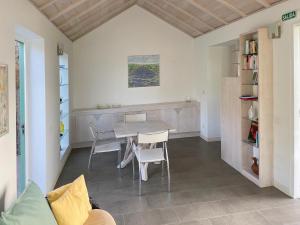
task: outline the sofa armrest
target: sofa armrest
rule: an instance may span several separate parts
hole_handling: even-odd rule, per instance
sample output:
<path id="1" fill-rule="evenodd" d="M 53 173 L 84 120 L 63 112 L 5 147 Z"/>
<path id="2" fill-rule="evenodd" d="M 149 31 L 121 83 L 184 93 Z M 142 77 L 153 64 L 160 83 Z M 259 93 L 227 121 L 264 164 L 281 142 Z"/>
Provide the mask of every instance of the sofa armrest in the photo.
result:
<path id="1" fill-rule="evenodd" d="M 98 202 L 97 204 L 96 201 L 91 197 L 89 197 L 89 199 L 92 209 L 101 209 L 99 205 L 98 206 Z"/>

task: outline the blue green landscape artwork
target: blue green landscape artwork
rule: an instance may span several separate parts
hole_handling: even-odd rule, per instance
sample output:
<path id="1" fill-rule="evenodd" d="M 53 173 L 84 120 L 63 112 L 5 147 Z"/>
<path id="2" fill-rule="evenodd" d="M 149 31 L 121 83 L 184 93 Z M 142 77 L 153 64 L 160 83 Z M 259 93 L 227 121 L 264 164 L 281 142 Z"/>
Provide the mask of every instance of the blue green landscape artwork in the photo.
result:
<path id="1" fill-rule="evenodd" d="M 135 56 L 129 56 L 128 59 L 128 87 L 131 88 L 137 87 L 141 87 L 160 86 L 160 56 L 158 55 L 139 55 Z"/>

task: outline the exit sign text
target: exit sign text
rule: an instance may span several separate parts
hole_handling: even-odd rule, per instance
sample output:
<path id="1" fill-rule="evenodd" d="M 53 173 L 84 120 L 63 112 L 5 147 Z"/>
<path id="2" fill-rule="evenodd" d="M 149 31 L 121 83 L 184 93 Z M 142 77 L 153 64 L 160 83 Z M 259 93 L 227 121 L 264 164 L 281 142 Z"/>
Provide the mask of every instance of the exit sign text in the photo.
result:
<path id="1" fill-rule="evenodd" d="M 286 13 L 282 15 L 282 21 L 286 21 L 292 19 L 296 17 L 296 11 L 293 11 Z"/>

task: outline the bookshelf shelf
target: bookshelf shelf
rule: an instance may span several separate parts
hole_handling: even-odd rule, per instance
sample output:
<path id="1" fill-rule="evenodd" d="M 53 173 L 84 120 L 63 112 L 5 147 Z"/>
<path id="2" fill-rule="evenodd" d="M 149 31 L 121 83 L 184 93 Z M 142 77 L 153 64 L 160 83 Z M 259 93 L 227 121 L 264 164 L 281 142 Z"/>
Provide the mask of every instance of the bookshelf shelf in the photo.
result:
<path id="1" fill-rule="evenodd" d="M 247 53 L 249 54 L 244 53 L 241 55 L 246 56 L 258 56 L 258 54 L 256 53 Z"/>
<path id="2" fill-rule="evenodd" d="M 261 186 L 260 184 L 260 180 L 258 175 L 254 174 L 250 169 L 243 169 L 242 174 L 247 178 L 254 183 L 259 186 Z"/>
<path id="3" fill-rule="evenodd" d="M 251 142 L 247 140 L 246 140 L 241 141 L 245 144 L 249 145 L 253 147 L 257 147 L 256 144 L 256 143 Z"/>
<path id="4" fill-rule="evenodd" d="M 240 56 L 241 65 L 240 74 L 240 86 L 241 96 L 257 96 L 257 98 L 249 99 L 240 99 L 240 128 L 240 140 L 241 168 L 242 168 L 240 172 L 251 181 L 260 187 L 264 187 L 271 186 L 273 181 L 272 172 L 273 148 L 273 92 L 272 88 L 273 76 L 273 65 L 272 60 L 273 56 L 272 51 L 272 42 L 268 37 L 268 32 L 267 28 L 261 28 L 254 32 L 246 34 L 240 36 L 240 47 L 241 51 Z M 258 158 L 259 170 L 259 176 L 254 173 L 251 168 L 253 161 L 253 157 Z M 248 118 L 248 112 L 251 106 L 254 110 L 259 118 L 259 121 L 254 121 Z M 257 142 L 249 141 L 248 136 L 251 135 L 251 138 Z M 250 51 L 249 55 L 244 53 L 249 51 Z M 248 46 L 251 41 L 252 46 Z M 260 145 L 257 147 L 256 142 Z M 254 64 L 251 60 L 255 60 Z"/>
<path id="5" fill-rule="evenodd" d="M 244 120 L 246 120 L 252 122 L 257 122 L 258 124 L 259 120 L 253 120 L 248 118 L 248 117 L 245 116 L 241 118 Z"/>

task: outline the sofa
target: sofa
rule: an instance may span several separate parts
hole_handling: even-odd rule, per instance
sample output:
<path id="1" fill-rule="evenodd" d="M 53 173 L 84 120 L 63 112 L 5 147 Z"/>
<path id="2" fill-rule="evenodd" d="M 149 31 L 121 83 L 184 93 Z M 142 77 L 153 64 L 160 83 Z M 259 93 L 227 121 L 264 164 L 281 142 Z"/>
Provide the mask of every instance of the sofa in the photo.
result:
<path id="1" fill-rule="evenodd" d="M 106 211 L 99 209 L 92 209 L 92 207 L 89 203 L 79 200 L 83 195 L 79 195 L 80 191 L 79 187 L 75 187 L 76 195 L 74 200 L 66 193 L 71 191 L 65 187 L 59 188 L 60 196 L 59 196 L 57 191 L 50 192 L 47 197 L 56 198 L 55 202 L 50 202 L 44 196 L 39 187 L 34 182 L 30 182 L 23 193 L 7 211 L 1 213 L 0 221 L 0 225 L 116 225 L 116 224 L 112 216 Z M 58 201 L 58 197 L 63 199 Z M 66 205 L 66 200 L 67 202 L 70 205 Z M 61 192 L 63 188 L 64 192 Z"/>

